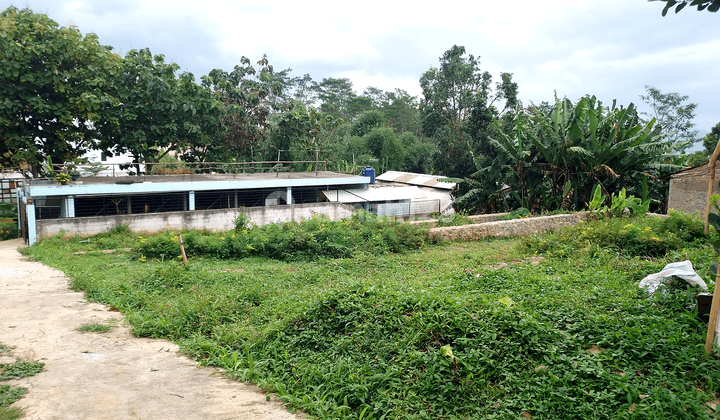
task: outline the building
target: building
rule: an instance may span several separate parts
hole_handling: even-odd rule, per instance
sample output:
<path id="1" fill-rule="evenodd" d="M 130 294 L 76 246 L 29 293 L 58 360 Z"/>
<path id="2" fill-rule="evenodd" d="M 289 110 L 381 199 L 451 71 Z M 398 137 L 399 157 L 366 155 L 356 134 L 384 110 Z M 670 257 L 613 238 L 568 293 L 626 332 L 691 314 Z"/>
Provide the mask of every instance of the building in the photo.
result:
<path id="1" fill-rule="evenodd" d="M 127 225 L 131 230 L 153 232 L 168 229 L 192 228 L 214 230 L 225 230 L 233 228 L 235 218 L 243 211 L 249 220 L 257 225 L 309 218 L 319 213 L 335 219 L 352 215 L 353 207 L 340 203 L 326 202 L 324 192 L 339 189 L 365 189 L 371 180 L 367 177 L 325 171 L 305 172 L 294 172 L 276 165 L 270 173 L 267 167 L 254 168 L 251 172 L 217 173 L 217 167 L 207 173 L 127 176 L 89 176 L 61 185 L 50 179 L 27 179 L 18 191 L 21 232 L 27 243 L 32 244 L 44 238 L 59 235 L 91 235 L 104 232 L 116 225 Z"/>
<path id="2" fill-rule="evenodd" d="M 710 174 L 708 163 L 680 171 L 670 174 L 670 180 L 668 204 L 668 209 L 673 209 L 681 211 L 684 213 L 698 213 L 701 218 L 705 218 L 705 213 L 707 201 L 707 191 Z M 720 163 L 715 168 L 715 180 L 712 194 L 720 194 L 718 187 L 718 182 L 720 182 Z"/>

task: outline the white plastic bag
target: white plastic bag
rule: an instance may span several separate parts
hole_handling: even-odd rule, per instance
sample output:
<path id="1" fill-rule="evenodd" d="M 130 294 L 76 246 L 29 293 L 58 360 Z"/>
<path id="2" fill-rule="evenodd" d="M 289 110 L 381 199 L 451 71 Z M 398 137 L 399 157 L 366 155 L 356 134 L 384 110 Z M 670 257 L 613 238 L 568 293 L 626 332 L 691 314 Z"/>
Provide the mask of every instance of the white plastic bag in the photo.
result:
<path id="1" fill-rule="evenodd" d="M 686 280 L 690 285 L 699 286 L 703 289 L 707 289 L 707 285 L 702 279 L 694 270 L 690 261 L 684 261 L 667 264 L 661 272 L 648 275 L 640 282 L 639 287 L 645 289 L 651 296 L 662 285 L 667 283 L 674 276 Z"/>

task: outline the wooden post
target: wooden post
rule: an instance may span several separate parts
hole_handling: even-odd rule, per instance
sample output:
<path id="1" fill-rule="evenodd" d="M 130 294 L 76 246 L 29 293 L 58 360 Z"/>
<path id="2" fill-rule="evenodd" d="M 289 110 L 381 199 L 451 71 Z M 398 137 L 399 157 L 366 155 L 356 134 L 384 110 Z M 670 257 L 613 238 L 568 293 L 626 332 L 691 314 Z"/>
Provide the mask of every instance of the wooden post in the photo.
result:
<path id="1" fill-rule="evenodd" d="M 720 138 L 712 155 L 708 164 L 709 174 L 707 195 L 705 217 L 705 221 L 704 232 L 706 235 L 709 234 L 709 216 L 711 208 L 711 203 L 710 201 L 714 184 L 715 176 L 715 166 L 720 155 Z"/>
<path id="2" fill-rule="evenodd" d="M 709 356 L 712 350 L 714 340 L 717 321 L 718 315 L 718 311 L 720 304 L 720 297 L 718 297 L 720 291 L 716 289 L 713 293 L 710 316 L 708 323 L 708 327 L 705 346 L 705 350 L 707 355 Z M 717 287 L 720 281 L 720 267 L 719 267 L 716 274 L 715 286 Z"/>
<path id="3" fill-rule="evenodd" d="M 177 234 L 178 237 L 181 253 L 183 260 L 184 264 L 187 265 L 188 263 L 187 256 L 186 258 L 186 253 L 184 248 L 184 244 L 180 233 Z"/>

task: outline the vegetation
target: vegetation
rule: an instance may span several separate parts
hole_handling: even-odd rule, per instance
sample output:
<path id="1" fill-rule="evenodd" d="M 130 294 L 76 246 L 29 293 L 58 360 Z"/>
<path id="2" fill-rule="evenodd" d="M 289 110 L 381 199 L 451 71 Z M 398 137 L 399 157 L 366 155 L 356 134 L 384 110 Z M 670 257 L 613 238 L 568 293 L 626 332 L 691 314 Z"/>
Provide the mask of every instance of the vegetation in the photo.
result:
<path id="1" fill-rule="evenodd" d="M 290 405 L 320 418 L 513 418 L 530 415 L 534 418 L 710 418 L 715 415 L 708 403 L 716 400 L 720 385 L 720 360 L 704 356 L 705 325 L 697 316 L 694 297 L 697 291 L 680 283 L 650 297 L 636 286 L 638 281 L 673 260 L 690 259 L 696 267 L 703 267 L 714 252 L 702 234 L 703 224 L 694 217 L 675 213 L 665 218 L 614 218 L 595 221 L 533 238 L 438 244 L 400 254 L 355 252 L 353 256 L 334 258 L 307 254 L 300 258 L 270 259 L 258 256 L 230 258 L 195 253 L 187 267 L 173 258 L 137 258 L 153 237 L 134 235 L 120 229 L 92 238 L 48 239 L 24 252 L 67 272 L 74 288 L 86 291 L 88 298 L 120 308 L 136 335 L 176 340 L 184 352 L 204 364 L 222 366 L 230 377 L 257 383 Z M 308 223 L 317 229 L 287 225 L 301 233 L 334 230 L 320 219 Z M 287 237 L 264 234 L 269 248 Z M 84 252 L 106 248 L 115 247 L 117 253 Z M 209 238 L 206 234 L 186 232 L 185 237 Z M 542 255 L 535 266 L 523 257 Z"/>
<path id="2" fill-rule="evenodd" d="M 14 239 L 18 237 L 17 207 L 13 202 L 0 202 L 0 240 Z"/>
<path id="3" fill-rule="evenodd" d="M 9 405 L 16 401 L 26 394 L 27 390 L 21 387 L 15 387 L 4 384 L 0 384 L 0 420 L 13 420 L 22 417 L 23 410 L 19 408 L 10 408 Z M 42 371 L 44 363 L 40 362 L 17 362 L 10 364 L 0 364 L 0 381 L 17 378 L 32 376 Z M 5 346 L 0 343 L 0 355 L 10 355 L 10 350 Z"/>
<path id="4" fill-rule="evenodd" d="M 423 247 L 427 240 L 427 228 L 411 225 L 361 211 L 341 221 L 334 221 L 322 216 L 315 217 L 302 223 L 292 222 L 273 224 L 249 228 L 243 214 L 236 219 L 236 228 L 234 232 L 216 233 L 197 231 L 189 231 L 182 236 L 187 256 L 202 256 L 229 259 L 237 259 L 254 256 L 283 260 L 301 260 L 305 259 L 351 257 L 361 253 L 372 255 L 413 250 Z M 177 237 L 173 232 L 166 232 L 142 240 L 137 252 L 146 258 L 173 259 L 181 254 Z"/>
<path id="5" fill-rule="evenodd" d="M 720 0 L 648 0 L 651 1 L 664 1 L 666 4 L 662 11 L 662 16 L 666 16 L 668 10 L 675 6 L 675 13 L 677 14 L 687 6 L 697 6 L 697 10 L 700 11 L 706 10 L 709 12 L 717 12 L 720 8 Z"/>
<path id="6" fill-rule="evenodd" d="M 115 327 L 114 325 L 98 323 L 88 323 L 84 324 L 77 328 L 77 331 L 84 333 L 86 332 L 103 333 L 111 331 Z"/>

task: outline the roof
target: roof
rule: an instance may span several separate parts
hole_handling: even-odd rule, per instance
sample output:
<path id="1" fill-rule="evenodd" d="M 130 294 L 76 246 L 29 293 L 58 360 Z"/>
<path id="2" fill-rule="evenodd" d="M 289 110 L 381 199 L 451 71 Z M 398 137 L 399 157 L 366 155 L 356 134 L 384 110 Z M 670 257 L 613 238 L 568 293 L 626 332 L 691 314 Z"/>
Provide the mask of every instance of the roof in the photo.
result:
<path id="1" fill-rule="evenodd" d="M 388 171 L 376 177 L 376 180 L 388 182 L 394 182 L 427 187 L 437 188 L 445 190 L 450 190 L 457 184 L 450 182 L 443 182 L 439 180 L 447 178 L 447 177 L 439 175 L 433 175 L 394 171 Z"/>
<path id="2" fill-rule="evenodd" d="M 417 187 L 413 186 L 409 187 L 380 187 L 364 189 L 350 189 L 323 191 L 322 192 L 328 200 L 333 202 L 350 203 L 378 202 L 393 201 L 406 201 L 416 199 L 428 199 L 427 195 Z"/>

